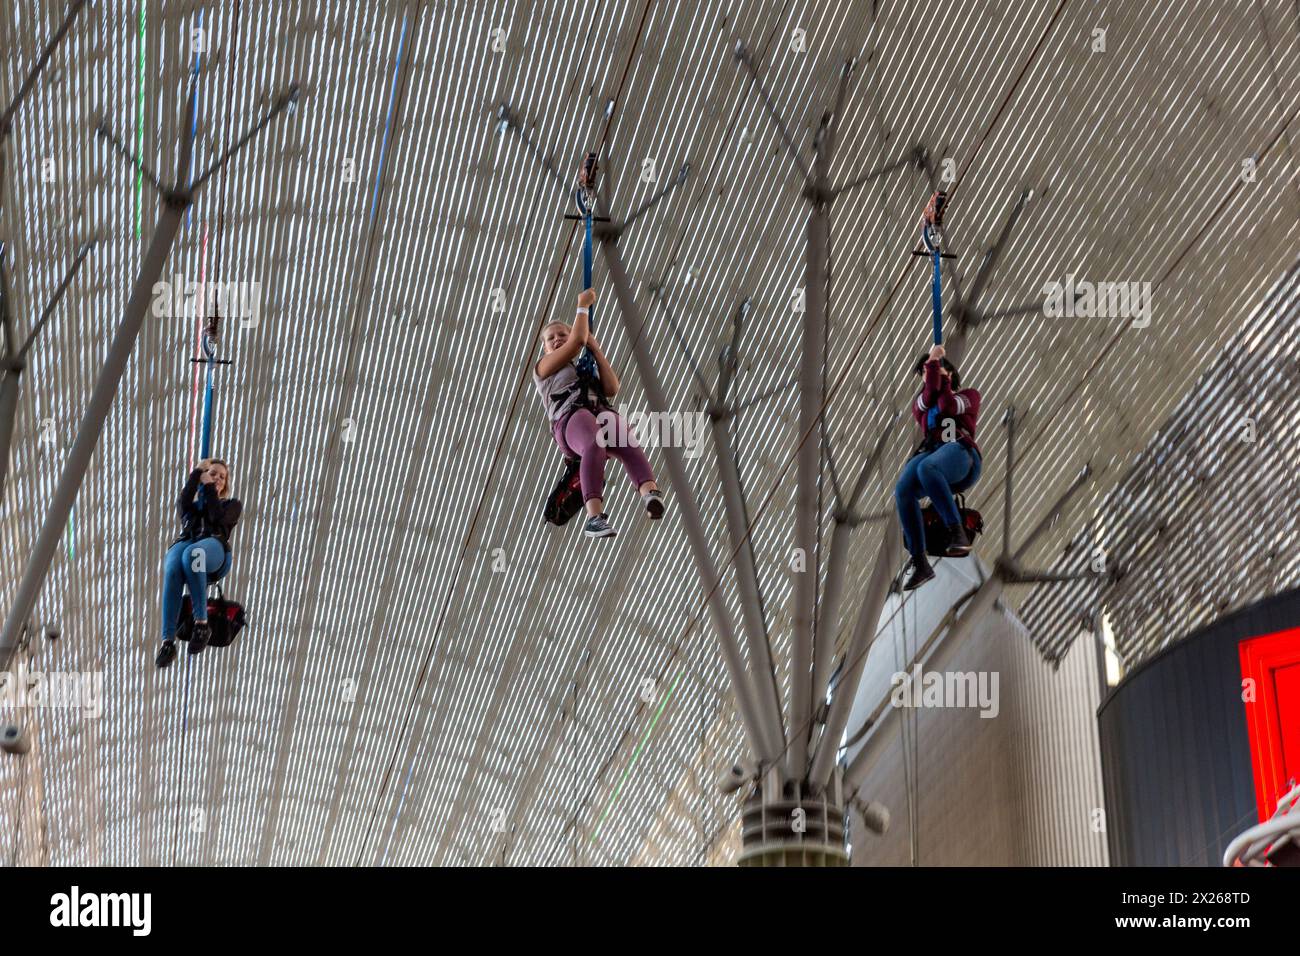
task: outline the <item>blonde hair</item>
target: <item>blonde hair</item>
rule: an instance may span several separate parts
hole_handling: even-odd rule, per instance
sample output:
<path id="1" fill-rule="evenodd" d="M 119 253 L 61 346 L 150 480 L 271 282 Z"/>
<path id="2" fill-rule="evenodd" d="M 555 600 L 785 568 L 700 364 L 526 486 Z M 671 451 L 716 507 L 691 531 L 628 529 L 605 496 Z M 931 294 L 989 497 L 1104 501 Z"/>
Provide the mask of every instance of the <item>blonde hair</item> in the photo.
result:
<path id="1" fill-rule="evenodd" d="M 198 464 L 202 469 L 214 465 L 220 465 L 225 468 L 227 473 L 224 488 L 219 494 L 219 498 L 226 499 L 231 496 L 230 477 L 231 470 L 229 464 L 223 459 L 214 457 L 201 460 Z"/>

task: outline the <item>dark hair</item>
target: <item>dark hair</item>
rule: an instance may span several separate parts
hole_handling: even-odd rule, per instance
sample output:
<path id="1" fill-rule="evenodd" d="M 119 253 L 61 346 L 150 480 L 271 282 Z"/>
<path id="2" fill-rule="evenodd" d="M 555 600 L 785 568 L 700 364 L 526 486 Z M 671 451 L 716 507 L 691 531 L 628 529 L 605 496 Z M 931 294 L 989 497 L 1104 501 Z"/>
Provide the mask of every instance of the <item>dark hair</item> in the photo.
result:
<path id="1" fill-rule="evenodd" d="M 953 390 L 960 390 L 961 386 L 961 381 L 960 374 L 956 366 L 954 365 L 946 357 L 941 360 L 941 366 L 949 372 L 951 376 L 951 382 Z M 929 352 L 922 354 L 914 369 L 914 374 L 920 376 L 924 374 L 924 367 L 929 360 Z"/>

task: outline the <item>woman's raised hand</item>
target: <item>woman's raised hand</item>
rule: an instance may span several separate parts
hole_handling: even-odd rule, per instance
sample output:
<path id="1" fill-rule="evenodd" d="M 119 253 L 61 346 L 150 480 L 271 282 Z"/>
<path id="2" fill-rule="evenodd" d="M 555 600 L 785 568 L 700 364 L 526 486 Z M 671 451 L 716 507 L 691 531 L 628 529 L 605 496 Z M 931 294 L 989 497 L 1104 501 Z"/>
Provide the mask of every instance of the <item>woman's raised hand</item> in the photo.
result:
<path id="1" fill-rule="evenodd" d="M 584 290 L 578 295 L 578 308 L 589 308 L 596 303 L 596 294 L 594 289 L 589 288 Z"/>
<path id="2" fill-rule="evenodd" d="M 930 351 L 929 358 L 932 360 L 942 360 L 945 355 L 944 346 L 935 344 Z"/>

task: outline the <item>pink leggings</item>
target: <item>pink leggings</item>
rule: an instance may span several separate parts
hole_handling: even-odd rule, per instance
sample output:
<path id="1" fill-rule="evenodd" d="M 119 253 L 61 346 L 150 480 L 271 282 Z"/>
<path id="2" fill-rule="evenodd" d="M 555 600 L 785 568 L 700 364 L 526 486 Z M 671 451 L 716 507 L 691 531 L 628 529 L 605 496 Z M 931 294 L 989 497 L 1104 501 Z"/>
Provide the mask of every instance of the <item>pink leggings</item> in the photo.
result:
<path id="1" fill-rule="evenodd" d="M 580 480 L 584 501 L 603 497 L 606 461 L 611 455 L 621 461 L 632 484 L 639 489 L 643 483 L 655 479 L 648 458 L 636 442 L 631 430 L 616 412 L 603 411 L 599 420 L 589 409 L 579 408 L 553 425 L 553 436 L 564 454 L 581 457 Z M 605 441 L 601 441 L 602 424 L 607 430 Z M 625 441 L 616 440 L 618 436 L 626 437 Z"/>

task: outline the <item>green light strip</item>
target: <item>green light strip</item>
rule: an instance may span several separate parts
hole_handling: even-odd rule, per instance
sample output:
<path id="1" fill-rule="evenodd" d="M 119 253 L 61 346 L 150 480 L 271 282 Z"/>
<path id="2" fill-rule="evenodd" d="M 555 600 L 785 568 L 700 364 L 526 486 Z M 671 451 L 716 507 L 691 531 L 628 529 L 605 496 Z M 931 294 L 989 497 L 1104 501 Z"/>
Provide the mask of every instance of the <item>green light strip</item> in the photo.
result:
<path id="1" fill-rule="evenodd" d="M 145 0 L 141 0 L 140 6 L 139 37 L 138 85 L 139 89 L 137 116 L 137 178 L 135 194 L 136 216 L 136 239 L 140 238 L 142 233 L 143 145 L 143 117 L 145 97 L 144 87 L 146 4 Z"/>
<path id="2" fill-rule="evenodd" d="M 594 843 L 602 825 L 608 817 L 624 786 L 638 758 L 662 714 L 678 683 L 683 675 L 680 672 L 665 695 L 661 704 L 646 732 L 634 753 L 611 799 L 590 838 Z"/>

